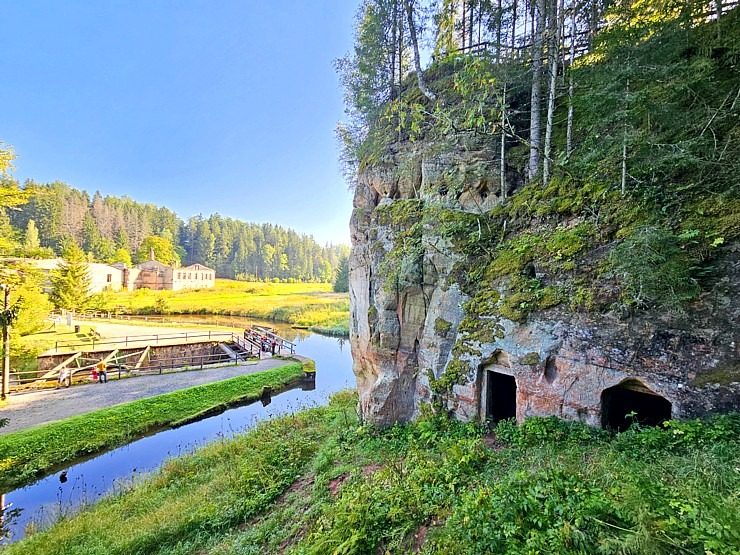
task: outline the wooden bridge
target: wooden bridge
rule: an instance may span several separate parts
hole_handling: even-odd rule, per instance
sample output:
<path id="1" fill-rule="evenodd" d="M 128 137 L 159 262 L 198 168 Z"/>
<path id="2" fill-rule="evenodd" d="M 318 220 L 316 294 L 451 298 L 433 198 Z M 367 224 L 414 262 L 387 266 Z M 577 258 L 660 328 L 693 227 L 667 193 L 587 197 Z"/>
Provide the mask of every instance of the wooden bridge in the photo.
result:
<path id="1" fill-rule="evenodd" d="M 296 345 L 264 326 L 249 326 L 242 336 L 230 332 L 216 332 L 212 331 L 141 335 L 107 338 L 93 337 L 86 341 L 73 340 L 56 342 L 54 349 L 39 356 L 40 370 L 26 373 L 16 371 L 12 377 L 15 387 L 31 384 L 31 387 L 59 379 L 61 373 L 65 371 L 71 383 L 72 378 L 82 376 L 87 377 L 98 364 L 104 363 L 109 375 L 121 377 L 156 373 L 160 374 L 167 370 L 186 367 L 202 369 L 212 365 L 235 364 L 273 355 L 273 343 L 275 355 L 294 355 Z"/>
<path id="2" fill-rule="evenodd" d="M 243 338 L 243 343 L 245 347 L 255 348 L 261 353 L 268 353 L 272 355 L 295 354 L 296 345 L 284 338 L 274 333 L 272 329 L 266 326 L 250 325 L 244 331 Z"/>

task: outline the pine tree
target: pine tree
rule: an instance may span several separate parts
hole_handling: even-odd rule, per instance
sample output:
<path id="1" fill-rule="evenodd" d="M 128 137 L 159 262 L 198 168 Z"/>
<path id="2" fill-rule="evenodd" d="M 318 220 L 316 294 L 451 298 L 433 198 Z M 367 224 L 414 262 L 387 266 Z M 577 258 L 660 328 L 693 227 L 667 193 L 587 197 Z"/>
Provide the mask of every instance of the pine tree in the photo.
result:
<path id="1" fill-rule="evenodd" d="M 333 285 L 333 290 L 336 292 L 349 292 L 349 260 L 347 256 L 342 256 L 339 263 L 335 281 Z"/>
<path id="2" fill-rule="evenodd" d="M 84 253 L 72 238 L 66 243 L 63 254 L 64 260 L 51 274 L 50 278 L 52 286 L 51 300 L 57 308 L 69 310 L 82 310 L 86 308 L 90 300 L 91 277 Z"/>

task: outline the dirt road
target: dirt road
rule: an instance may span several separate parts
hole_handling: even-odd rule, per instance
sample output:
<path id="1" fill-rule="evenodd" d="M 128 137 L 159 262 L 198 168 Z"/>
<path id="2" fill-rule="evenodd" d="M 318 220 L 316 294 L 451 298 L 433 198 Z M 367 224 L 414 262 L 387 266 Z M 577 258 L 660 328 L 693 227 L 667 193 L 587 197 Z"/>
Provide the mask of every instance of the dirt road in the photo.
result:
<path id="1" fill-rule="evenodd" d="M 9 418 L 8 425 L 0 429 L 0 435 L 123 403 L 203 384 L 215 382 L 242 375 L 270 369 L 286 364 L 285 361 L 268 358 L 260 361 L 203 370 L 192 370 L 161 375 L 148 375 L 119 380 L 110 378 L 107 384 L 93 383 L 73 386 L 68 388 L 44 390 L 10 396 L 10 403 L 0 411 L 0 418 Z"/>

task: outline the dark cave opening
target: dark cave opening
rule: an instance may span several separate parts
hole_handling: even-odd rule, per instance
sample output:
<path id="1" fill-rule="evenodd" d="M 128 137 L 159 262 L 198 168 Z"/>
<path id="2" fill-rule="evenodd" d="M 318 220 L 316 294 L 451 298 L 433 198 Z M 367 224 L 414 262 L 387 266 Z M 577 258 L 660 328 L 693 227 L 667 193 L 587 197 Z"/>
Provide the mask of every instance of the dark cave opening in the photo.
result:
<path id="1" fill-rule="evenodd" d="M 672 405 L 667 399 L 653 392 L 637 380 L 629 380 L 616 386 L 604 390 L 601 395 L 602 423 L 602 428 L 623 431 L 628 429 L 633 420 L 644 426 L 656 426 L 671 418 Z M 636 413 L 633 418 L 626 416 L 632 413 Z"/>
<path id="2" fill-rule="evenodd" d="M 488 371 L 486 402 L 486 417 L 495 423 L 502 420 L 516 417 L 516 405 L 517 389 L 516 382 L 514 377 L 496 372 Z"/>

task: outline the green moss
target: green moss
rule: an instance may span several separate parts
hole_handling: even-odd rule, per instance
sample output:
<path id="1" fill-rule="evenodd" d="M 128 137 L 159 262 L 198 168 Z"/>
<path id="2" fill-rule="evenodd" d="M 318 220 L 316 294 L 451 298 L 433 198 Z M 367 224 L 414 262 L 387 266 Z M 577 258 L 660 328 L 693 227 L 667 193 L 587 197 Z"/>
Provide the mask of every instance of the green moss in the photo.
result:
<path id="1" fill-rule="evenodd" d="M 452 326 L 452 323 L 438 317 L 435 321 L 434 325 L 434 329 L 437 334 L 442 337 L 446 337 Z"/>
<path id="2" fill-rule="evenodd" d="M 708 385 L 715 384 L 726 386 L 734 382 L 740 382 L 740 361 L 729 361 L 720 364 L 708 371 L 699 374 L 691 381 L 689 385 L 700 387 Z"/>
<path id="3" fill-rule="evenodd" d="M 423 202 L 417 199 L 404 199 L 402 200 L 395 200 L 390 203 L 380 205 L 375 210 L 375 214 L 379 225 L 390 227 L 395 230 L 400 230 L 404 231 L 411 227 L 413 223 L 420 221 L 422 216 Z"/>
<path id="4" fill-rule="evenodd" d="M 572 290 L 569 299 L 569 306 L 573 311 L 581 309 L 587 311 L 594 309 L 594 300 L 595 294 L 592 288 L 592 283 L 584 283 L 583 281 L 579 281 Z"/>
<path id="5" fill-rule="evenodd" d="M 696 229 L 702 231 L 702 237 L 711 242 L 718 238 L 723 238 L 725 242 L 740 237 L 740 199 L 717 195 L 711 198 L 705 199 L 691 206 L 688 210 L 689 215 L 683 225 L 683 229 Z"/>
<path id="6" fill-rule="evenodd" d="M 468 337 L 464 339 L 458 339 L 453 346 L 452 351 L 453 357 L 458 358 L 465 355 L 474 356 L 479 356 L 482 354 L 481 351 L 472 347 L 471 344 L 474 341 Z"/>
<path id="7" fill-rule="evenodd" d="M 538 365 L 541 361 L 539 354 L 536 352 L 530 352 L 519 359 L 522 364 L 533 366 Z"/>
<path id="8" fill-rule="evenodd" d="M 437 394 L 446 396 L 450 394 L 454 385 L 463 383 L 472 370 L 468 362 L 457 359 L 453 359 L 447 366 L 444 372 L 440 378 L 430 380 L 430 386 L 433 392 Z"/>
<path id="9" fill-rule="evenodd" d="M 423 215 L 424 203 L 417 199 L 396 200 L 396 201 L 377 207 L 375 213 L 379 224 L 388 228 L 392 235 L 393 244 L 391 248 L 384 256 L 379 268 L 380 276 L 385 277 L 384 286 L 387 290 L 393 290 L 401 280 L 416 282 L 421 278 L 424 251 L 422 243 Z"/>
<path id="10" fill-rule="evenodd" d="M 480 316 L 492 315 L 496 314 L 496 306 L 500 299 L 500 294 L 497 290 L 489 288 L 481 288 L 473 298 L 463 304 L 464 311 L 469 314 L 474 314 Z"/>
<path id="11" fill-rule="evenodd" d="M 301 361 L 300 360 L 303 372 L 307 374 L 315 374 L 316 370 L 315 361 L 311 359 L 305 359 Z"/>
<path id="12" fill-rule="evenodd" d="M 583 222 L 573 227 L 569 227 L 559 226 L 553 233 L 548 236 L 546 241 L 543 246 L 549 255 L 556 261 L 571 258 L 589 246 L 591 239 L 596 233 L 595 227 L 589 222 Z"/>
<path id="13" fill-rule="evenodd" d="M 503 300 L 499 308 L 500 314 L 505 318 L 514 322 L 521 323 L 525 322 L 528 313 L 531 308 L 530 304 L 531 296 L 523 292 L 517 292 L 503 299 Z"/>

